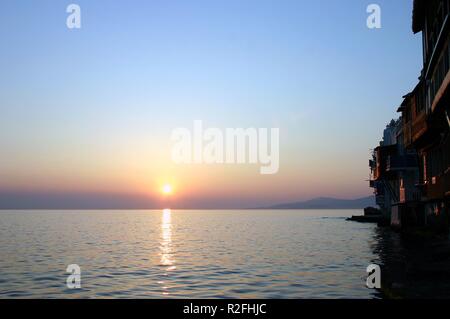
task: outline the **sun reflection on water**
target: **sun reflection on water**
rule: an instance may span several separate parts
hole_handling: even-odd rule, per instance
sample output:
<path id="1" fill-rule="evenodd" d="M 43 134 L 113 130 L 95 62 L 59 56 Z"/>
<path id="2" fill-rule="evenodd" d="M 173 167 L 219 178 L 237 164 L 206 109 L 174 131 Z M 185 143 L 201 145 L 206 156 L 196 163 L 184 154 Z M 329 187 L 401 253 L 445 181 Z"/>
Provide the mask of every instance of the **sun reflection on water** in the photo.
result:
<path id="1" fill-rule="evenodd" d="M 175 261 L 173 258 L 174 257 L 172 249 L 172 213 L 170 209 L 164 209 L 162 213 L 162 219 L 161 226 L 162 232 L 160 246 L 161 253 L 160 254 L 160 265 L 163 266 L 165 271 L 164 275 L 166 278 L 169 274 L 169 272 L 176 270 Z M 160 284 L 163 291 L 162 294 L 165 295 L 169 295 L 167 283 L 164 281 L 157 282 Z"/>
<path id="2" fill-rule="evenodd" d="M 171 214 L 172 214 L 170 209 L 164 209 L 162 216 L 162 238 L 160 246 L 161 252 L 161 257 L 160 264 L 163 266 L 167 266 L 166 270 L 169 271 L 177 269 L 174 264 L 172 249 L 172 229 Z"/>

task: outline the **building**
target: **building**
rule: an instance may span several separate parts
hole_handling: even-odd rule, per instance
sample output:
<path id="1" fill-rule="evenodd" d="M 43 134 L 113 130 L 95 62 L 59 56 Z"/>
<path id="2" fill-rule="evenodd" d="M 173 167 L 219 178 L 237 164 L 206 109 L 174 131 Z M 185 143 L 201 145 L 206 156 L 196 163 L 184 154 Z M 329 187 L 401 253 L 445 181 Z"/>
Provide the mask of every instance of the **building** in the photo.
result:
<path id="1" fill-rule="evenodd" d="M 376 199 L 376 204 L 379 206 L 384 218 L 385 219 L 390 221 L 393 203 L 396 202 L 397 195 L 395 192 L 395 187 L 391 184 L 396 181 L 387 173 L 387 160 L 391 154 L 395 154 L 397 141 L 396 138 L 396 132 L 399 126 L 399 122 L 393 120 L 386 128 L 383 134 L 383 138 L 378 147 L 375 148 L 373 152 L 372 159 L 369 163 L 371 170 L 371 179 L 370 186 L 373 187 Z"/>
<path id="2" fill-rule="evenodd" d="M 419 177 L 418 158 L 414 150 L 406 148 L 404 144 L 403 119 L 399 119 L 390 121 L 383 133 L 383 139 L 373 153 L 373 157 L 369 164 L 371 168 L 371 185 L 375 190 L 376 201 L 381 210 L 385 220 L 393 226 L 398 227 L 416 222 L 415 211 L 416 203 L 419 198 L 419 190 L 416 186 Z"/>
<path id="3" fill-rule="evenodd" d="M 374 162 L 371 162 L 371 168 L 374 172 L 371 183 L 377 194 L 379 184 L 384 188 L 393 188 L 389 192 L 389 201 L 379 199 L 385 206 L 380 206 L 393 226 L 419 225 L 439 230 L 448 230 L 449 221 L 450 173 L 450 60 L 450 0 L 413 0 L 413 33 L 422 33 L 423 53 L 423 68 L 419 78 L 419 82 L 412 92 L 406 95 L 398 110 L 402 114 L 401 121 L 396 128 L 396 141 L 390 145 L 381 145 L 375 151 Z"/>

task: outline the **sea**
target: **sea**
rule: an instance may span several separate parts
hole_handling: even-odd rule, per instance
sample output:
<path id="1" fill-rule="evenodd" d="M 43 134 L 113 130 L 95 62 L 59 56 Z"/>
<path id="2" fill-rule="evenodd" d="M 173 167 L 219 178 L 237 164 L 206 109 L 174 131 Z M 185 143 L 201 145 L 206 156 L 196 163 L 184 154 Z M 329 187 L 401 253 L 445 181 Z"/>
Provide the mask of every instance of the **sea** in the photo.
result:
<path id="1" fill-rule="evenodd" d="M 352 215 L 362 215 L 361 210 L 166 210 L 71 211 L 0 211 L 0 298 L 191 298 L 326 299 L 376 299 L 386 297 L 382 290 L 368 288 L 366 284 L 368 265 L 381 265 L 381 270 L 393 269 L 393 273 L 403 274 L 410 249 L 403 241 L 400 235 L 372 224 L 362 224 L 345 220 Z M 411 297 L 429 296 L 433 293 L 449 294 L 449 286 L 442 286 L 442 293 L 429 279 L 420 277 L 414 290 L 414 283 L 400 278 L 397 284 L 394 279 L 393 286 L 408 291 Z"/>

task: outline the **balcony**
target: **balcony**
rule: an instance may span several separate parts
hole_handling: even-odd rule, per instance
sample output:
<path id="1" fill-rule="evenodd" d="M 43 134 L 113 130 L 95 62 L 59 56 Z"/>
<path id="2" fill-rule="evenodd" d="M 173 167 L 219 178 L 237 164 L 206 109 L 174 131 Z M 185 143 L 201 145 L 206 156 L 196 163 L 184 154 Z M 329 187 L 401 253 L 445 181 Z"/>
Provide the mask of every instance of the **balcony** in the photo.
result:
<path id="1" fill-rule="evenodd" d="M 390 173 L 386 169 L 387 162 L 387 158 L 397 152 L 397 145 L 390 145 L 386 146 L 380 146 L 376 148 L 374 152 L 375 154 L 376 162 L 370 164 L 375 164 L 373 168 L 372 167 L 373 173 L 373 180 L 377 181 L 384 179 L 388 179 L 392 177 Z"/>
<path id="2" fill-rule="evenodd" d="M 411 122 L 406 123 L 408 124 L 403 125 L 404 140 L 403 140 L 405 147 L 409 147 L 412 143 L 412 127 Z"/>
<path id="3" fill-rule="evenodd" d="M 427 116 L 425 112 L 423 112 L 418 115 L 417 116 L 413 122 L 412 127 L 412 133 L 411 131 L 412 139 L 413 143 L 415 143 L 427 132 L 428 128 Z"/>
<path id="4" fill-rule="evenodd" d="M 376 167 L 373 172 L 373 181 L 376 181 L 380 180 L 381 176 L 382 176 L 381 172 L 381 168 L 380 167 Z"/>
<path id="5" fill-rule="evenodd" d="M 450 76 L 449 72 L 450 66 L 450 46 L 446 46 L 444 53 L 439 62 L 435 71 L 435 72 L 430 80 L 430 87 L 429 85 L 430 93 L 429 103 L 432 104 L 428 107 L 433 113 L 436 108 L 443 98 L 447 93 L 448 87 L 450 83 Z"/>
<path id="6" fill-rule="evenodd" d="M 445 32 L 440 32 L 443 37 L 440 42 L 441 45 L 437 46 L 436 47 L 429 64 L 424 78 L 427 80 L 427 94 L 426 103 L 428 112 L 434 112 L 445 94 L 447 93 L 447 89 L 450 83 L 450 48 L 449 43 L 450 37 L 448 36 L 450 29 L 449 17 L 447 16 L 445 20 L 446 24 Z"/>
<path id="7" fill-rule="evenodd" d="M 418 169 L 418 161 L 417 156 L 413 155 L 404 155 L 400 156 L 398 155 L 394 155 L 392 156 L 388 156 L 387 160 L 386 171 L 390 172 L 394 171 L 398 171 L 413 170 Z"/>

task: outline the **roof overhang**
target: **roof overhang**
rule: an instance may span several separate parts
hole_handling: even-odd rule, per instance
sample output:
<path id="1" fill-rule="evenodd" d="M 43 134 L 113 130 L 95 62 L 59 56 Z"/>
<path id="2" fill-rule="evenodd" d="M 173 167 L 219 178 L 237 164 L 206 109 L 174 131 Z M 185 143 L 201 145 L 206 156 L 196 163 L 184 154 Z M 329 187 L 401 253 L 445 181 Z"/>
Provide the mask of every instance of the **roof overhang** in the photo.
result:
<path id="1" fill-rule="evenodd" d="M 397 144 L 391 144 L 393 145 L 379 146 L 375 148 L 375 151 L 379 151 L 385 153 L 391 153 L 396 151 L 397 149 Z"/>
<path id="2" fill-rule="evenodd" d="M 424 27 L 425 15 L 425 0 L 414 0 L 413 5 L 413 15 L 412 28 L 414 33 L 417 33 L 423 31 Z"/>

